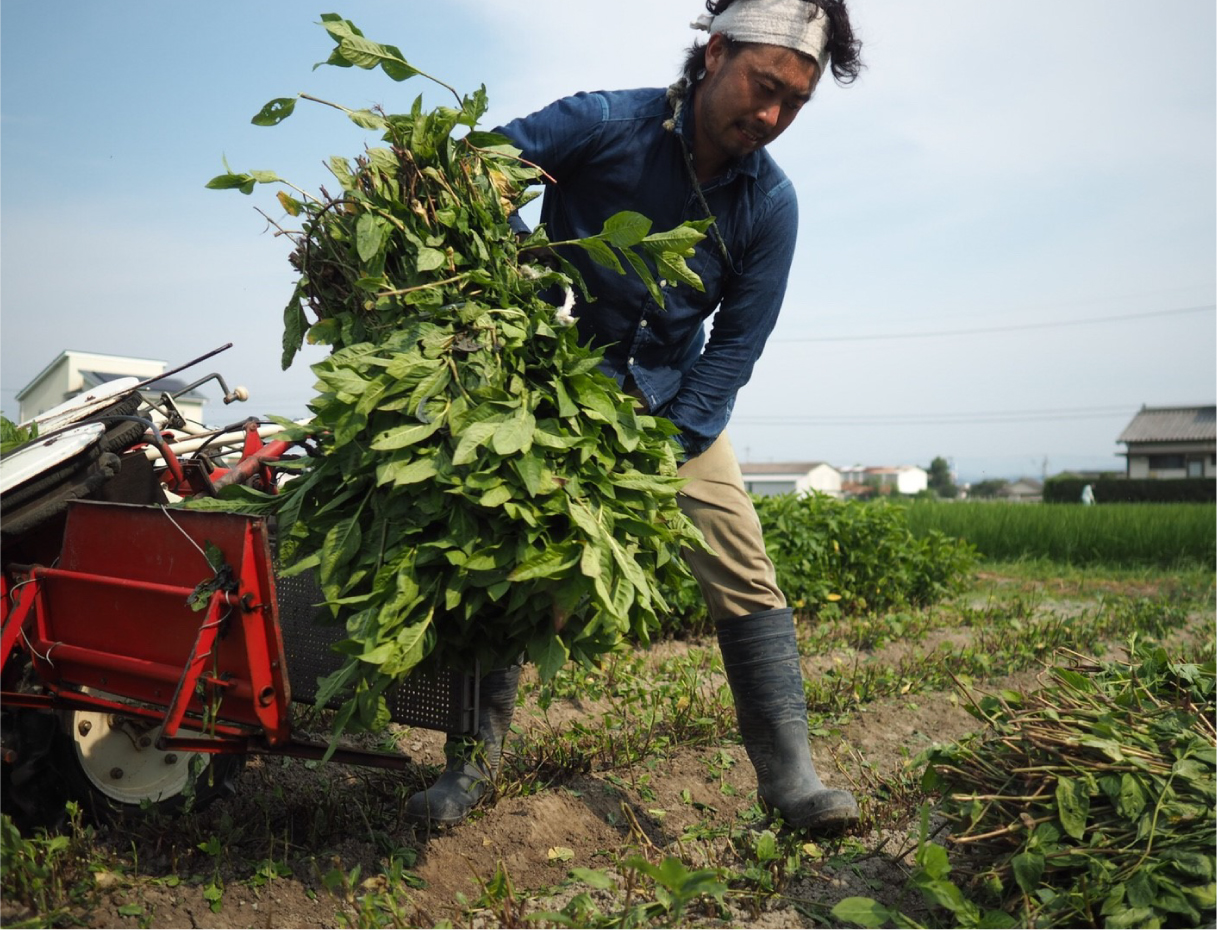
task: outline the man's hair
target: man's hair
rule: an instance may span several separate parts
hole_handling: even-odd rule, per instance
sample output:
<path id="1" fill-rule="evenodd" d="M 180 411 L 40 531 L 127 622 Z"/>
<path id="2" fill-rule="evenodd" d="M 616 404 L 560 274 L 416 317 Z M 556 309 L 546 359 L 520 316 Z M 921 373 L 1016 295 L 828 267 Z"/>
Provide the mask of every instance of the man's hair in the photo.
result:
<path id="1" fill-rule="evenodd" d="M 827 47 L 830 57 L 830 69 L 837 84 L 848 85 L 855 80 L 863 66 L 860 55 L 861 43 L 853 33 L 845 0 L 802 0 L 820 9 L 829 19 L 829 39 Z M 688 49 L 682 70 L 682 76 L 692 85 L 700 79 L 705 69 L 706 43 L 698 42 Z M 724 12 L 735 0 L 706 0 L 706 7 L 709 13 L 716 16 Z M 724 36 L 727 41 L 728 56 L 751 43 L 739 42 Z"/>

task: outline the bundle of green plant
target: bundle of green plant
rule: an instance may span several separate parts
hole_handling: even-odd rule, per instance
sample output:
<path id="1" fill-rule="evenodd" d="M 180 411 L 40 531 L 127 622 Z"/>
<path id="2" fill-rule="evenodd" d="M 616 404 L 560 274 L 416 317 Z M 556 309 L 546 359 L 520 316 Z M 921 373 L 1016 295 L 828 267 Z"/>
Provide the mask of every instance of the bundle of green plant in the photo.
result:
<path id="1" fill-rule="evenodd" d="M 326 683 L 317 700 L 354 692 L 338 715 L 337 728 L 385 722 L 384 689 L 423 663 L 502 666 L 526 652 L 547 679 L 569 658 L 589 662 L 617 646 L 626 634 L 644 641 L 666 607 L 660 590 L 686 574 L 679 550 L 701 539 L 677 508 L 675 427 L 663 419 L 638 413 L 634 401 L 596 368 L 601 355 L 580 345 L 566 306 L 557 310 L 545 297 L 565 292 L 568 306 L 581 283 L 560 251 L 580 247 L 609 268 L 639 275 L 662 307 L 664 298 L 655 278 L 701 287 L 684 260 L 704 236 L 705 222 L 651 234 L 649 220 L 636 214 L 616 214 L 593 238 L 552 244 L 541 229 L 522 241 L 508 221 L 541 177 L 502 136 L 475 129 L 488 104 L 484 87 L 451 106 L 424 111 L 420 97 L 405 115 L 337 107 L 361 127 L 383 132 L 383 143 L 351 161 L 336 156 L 328 164 L 342 190 L 313 197 L 290 185 L 277 196 L 287 214 L 300 220 L 291 261 L 301 275 L 285 311 L 284 366 L 305 341 L 333 346 L 330 357 L 312 367 L 319 380 L 308 426 L 285 424 L 285 436 L 316 444 L 300 475 L 274 498 L 241 489 L 217 505 L 277 513 L 292 571 L 316 571 L 327 602 L 350 636 L 339 646 L 349 659 Z M 368 41 L 350 21 L 326 13 L 321 22 L 335 42 L 330 65 L 380 69 L 399 82 L 419 73 L 395 47 Z M 251 192 L 257 183 L 285 183 L 272 172 L 226 172 L 207 186 Z M 268 102 L 253 122 L 273 126 L 292 114 L 298 97 Z"/>
<path id="2" fill-rule="evenodd" d="M 975 562 L 974 550 L 966 543 L 933 531 L 916 539 L 908 528 L 905 507 L 888 504 L 838 500 L 824 495 L 797 496 L 790 494 L 756 498 L 756 505 L 779 582 L 792 604 L 812 615 L 828 616 L 932 603 L 966 585 Z"/>
<path id="3" fill-rule="evenodd" d="M 1215 670 L 1212 659 L 1203 665 L 1172 662 L 1161 647 L 1134 643 L 1131 663 L 1094 663 L 1053 670 L 1047 687 L 1027 696 L 1008 691 L 973 702 L 972 712 L 989 725 L 986 731 L 950 747 L 930 750 L 924 786 L 946 792 L 940 810 L 953 825 L 955 848 L 975 854 L 974 887 L 979 895 L 1016 917 L 1019 926 L 1183 927 L 1211 921 L 1215 900 L 1215 799 L 1217 792 L 1214 717 Z"/>

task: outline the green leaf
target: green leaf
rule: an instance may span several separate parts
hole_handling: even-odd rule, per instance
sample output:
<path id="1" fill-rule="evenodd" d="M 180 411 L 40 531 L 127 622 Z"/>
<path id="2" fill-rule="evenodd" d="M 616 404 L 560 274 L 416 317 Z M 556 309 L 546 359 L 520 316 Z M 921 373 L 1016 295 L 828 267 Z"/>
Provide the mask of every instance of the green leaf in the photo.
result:
<path id="1" fill-rule="evenodd" d="M 529 642 L 528 651 L 530 659 L 537 667 L 542 681 L 548 682 L 558 673 L 569 657 L 567 648 L 558 635 L 549 635 L 535 638 Z"/>
<path id="2" fill-rule="evenodd" d="M 499 507 L 514 497 L 510 488 L 504 485 L 500 485 L 489 490 L 482 495 L 478 502 L 480 506 L 491 508 L 495 507 Z"/>
<path id="3" fill-rule="evenodd" d="M 523 454 L 516 457 L 513 463 L 516 472 L 524 483 L 530 497 L 534 497 L 543 492 L 546 484 L 546 468 L 542 458 L 535 454 Z M 552 474 L 548 480 L 548 485 L 553 485 Z M 534 432 L 534 441 L 538 433 Z"/>
<path id="4" fill-rule="evenodd" d="M 251 194 L 254 186 L 254 180 L 247 174 L 238 174 L 228 173 L 214 177 L 206 183 L 205 188 L 218 190 L 231 189 L 237 189 L 246 194 Z"/>
<path id="5" fill-rule="evenodd" d="M 1090 799 L 1085 784 L 1081 781 L 1064 777 L 1059 777 L 1055 793 L 1057 804 L 1058 817 L 1067 834 L 1080 841 L 1084 835 L 1090 808 Z"/>
<path id="6" fill-rule="evenodd" d="M 1045 867 L 1045 857 L 1039 853 L 1024 852 L 1012 857 L 1011 864 L 1017 884 L 1026 894 L 1032 894 L 1038 886 Z"/>
<path id="7" fill-rule="evenodd" d="M 617 887 L 616 881 L 603 871 L 584 868 L 573 868 L 569 872 L 570 877 L 580 881 L 594 888 L 601 890 L 609 890 Z"/>
<path id="8" fill-rule="evenodd" d="M 281 191 L 277 192 L 276 196 L 286 213 L 291 216 L 296 217 L 300 215 L 304 209 L 304 204 L 291 196 L 285 191 Z"/>
<path id="9" fill-rule="evenodd" d="M 705 238 L 710 220 L 688 222 L 666 231 L 649 234 L 640 243 L 650 254 L 657 255 L 665 252 L 681 254 L 687 257 L 691 256 L 697 243 Z"/>
<path id="10" fill-rule="evenodd" d="M 1005 930 L 1019 926 L 1018 921 L 1011 915 L 1005 911 L 994 909 L 990 909 L 985 911 L 977 926 L 981 930 Z"/>
<path id="11" fill-rule="evenodd" d="M 575 243 L 583 248 L 597 263 L 619 274 L 625 274 L 625 269 L 616 255 L 603 241 L 595 238 L 588 238 Z"/>
<path id="12" fill-rule="evenodd" d="M 594 540 L 602 539 L 604 531 L 597 521 L 595 516 L 587 506 L 579 500 L 567 497 L 568 510 L 573 520 L 586 535 Z"/>
<path id="13" fill-rule="evenodd" d="M 950 873 L 951 869 L 946 849 L 935 843 L 925 843 L 917 852 L 917 862 L 927 875 L 934 879 L 943 879 Z"/>
<path id="14" fill-rule="evenodd" d="M 360 215 L 356 225 L 356 244 L 358 255 L 363 262 L 370 262 L 380 252 L 390 232 L 390 227 L 385 219 L 377 215 L 369 212 L 365 212 Z"/>
<path id="15" fill-rule="evenodd" d="M 492 447 L 497 454 L 505 456 L 527 451 L 531 447 L 536 426 L 536 421 L 532 414 L 522 410 L 520 415 L 499 424 L 492 437 Z"/>
<path id="16" fill-rule="evenodd" d="M 358 551 L 362 539 L 362 535 L 357 514 L 339 521 L 327 532 L 323 545 L 320 569 L 320 578 L 322 585 L 330 582 L 338 571 L 353 559 Z"/>
<path id="17" fill-rule="evenodd" d="M 608 218 L 605 222 L 600 236 L 607 239 L 611 244 L 619 249 L 625 249 L 636 245 L 642 241 L 648 234 L 652 225 L 651 220 L 641 214 L 630 211 L 622 211 Z"/>
<path id="18" fill-rule="evenodd" d="M 400 82 L 420 73 L 406 62 L 397 48 L 367 40 L 350 21 L 339 19 L 326 20 L 323 15 L 323 25 L 338 44 L 327 64 L 352 65 L 367 70 L 380 66 L 389 77 Z"/>
<path id="19" fill-rule="evenodd" d="M 372 449 L 378 451 L 392 451 L 413 445 L 433 435 L 442 424 L 442 420 L 438 418 L 430 423 L 414 424 L 403 426 L 378 434 L 371 444 Z"/>
<path id="20" fill-rule="evenodd" d="M 658 286 L 650 269 L 642 258 L 632 251 L 627 250 L 622 253 L 636 273 L 643 282 L 652 298 L 660 308 L 665 308 L 665 300 L 661 290 Z"/>
<path id="21" fill-rule="evenodd" d="M 704 291 L 704 285 L 700 277 L 688 267 L 685 259 L 681 256 L 670 253 L 664 253 L 654 257 L 658 273 L 669 282 L 682 283 L 692 287 L 699 291 Z"/>
<path id="22" fill-rule="evenodd" d="M 472 422 L 461 431 L 460 439 L 453 454 L 452 461 L 454 465 L 465 465 L 474 461 L 477 456 L 477 450 L 495 435 L 499 424 L 492 421 Z"/>
<path id="23" fill-rule="evenodd" d="M 1146 869 L 1141 869 L 1134 872 L 1126 882 L 1126 889 L 1127 899 L 1130 905 L 1137 908 L 1152 906 L 1154 899 L 1155 883 L 1151 877 L 1151 873 Z"/>
<path id="24" fill-rule="evenodd" d="M 402 458 L 395 458 L 378 464 L 376 468 L 376 483 L 380 485 L 391 483 L 397 486 L 417 484 L 435 477 L 440 471 L 432 458 L 417 458 L 409 455 Z"/>
<path id="25" fill-rule="evenodd" d="M 507 576 L 509 581 L 516 582 L 538 578 L 550 578 L 559 577 L 571 569 L 580 561 L 581 553 L 578 547 L 563 544 L 549 547 L 545 551 L 526 560 L 515 567 Z"/>
<path id="26" fill-rule="evenodd" d="M 268 102 L 251 120 L 252 124 L 259 126 L 275 126 L 290 116 L 293 112 L 298 98 L 291 97 L 289 98 L 276 98 Z"/>
<path id="27" fill-rule="evenodd" d="M 833 917 L 840 921 L 868 928 L 877 928 L 895 920 L 895 912 L 870 898 L 851 896 L 843 899 L 833 906 L 831 913 Z"/>
<path id="28" fill-rule="evenodd" d="M 352 122 L 361 128 L 371 130 L 382 130 L 387 127 L 387 123 L 384 117 L 368 109 L 357 110 L 349 111 L 348 115 Z"/>
<path id="29" fill-rule="evenodd" d="M 636 472 L 614 473 L 609 477 L 614 485 L 623 488 L 668 496 L 676 492 L 683 485 L 684 480 L 676 477 L 660 476 L 644 474 Z"/>
<path id="30" fill-rule="evenodd" d="M 447 262 L 447 257 L 444 252 L 433 248 L 423 248 L 419 250 L 416 262 L 416 269 L 419 273 L 433 271 L 443 267 Z"/>
<path id="31" fill-rule="evenodd" d="M 1134 930 L 1151 926 L 1150 922 L 1154 915 L 1153 909 L 1148 907 L 1130 908 L 1109 915 L 1104 922 L 1104 926 L 1108 928 L 1128 928 L 1128 930 Z"/>
<path id="32" fill-rule="evenodd" d="M 337 156 L 334 156 L 329 159 L 328 166 L 330 171 L 340 183 L 344 190 L 352 190 L 355 185 L 354 177 L 348 160 Z"/>
<path id="33" fill-rule="evenodd" d="M 1125 773 L 1121 776 L 1119 793 L 1116 802 L 1117 812 L 1123 817 L 1131 821 L 1135 821 L 1145 809 L 1147 802 L 1147 796 L 1139 778 L 1131 773 Z"/>

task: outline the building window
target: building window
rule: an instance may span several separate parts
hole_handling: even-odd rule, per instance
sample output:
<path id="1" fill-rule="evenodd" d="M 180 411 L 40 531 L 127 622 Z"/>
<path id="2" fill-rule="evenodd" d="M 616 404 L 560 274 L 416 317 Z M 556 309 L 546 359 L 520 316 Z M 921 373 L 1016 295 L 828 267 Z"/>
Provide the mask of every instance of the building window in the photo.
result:
<path id="1" fill-rule="evenodd" d="M 1199 478 L 1203 477 L 1203 466 L 1204 464 L 1202 459 L 1190 459 L 1187 463 L 1187 476 L 1190 478 Z"/>
<path id="2" fill-rule="evenodd" d="M 1148 467 L 1155 470 L 1178 469 L 1183 469 L 1185 466 L 1185 460 L 1183 454 L 1177 454 L 1173 455 L 1152 455 L 1148 456 Z"/>

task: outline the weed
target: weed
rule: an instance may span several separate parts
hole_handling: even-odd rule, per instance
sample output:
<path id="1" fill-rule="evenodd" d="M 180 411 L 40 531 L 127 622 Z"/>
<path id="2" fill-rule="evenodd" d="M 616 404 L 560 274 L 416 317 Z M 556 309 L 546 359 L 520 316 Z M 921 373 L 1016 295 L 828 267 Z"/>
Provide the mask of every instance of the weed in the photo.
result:
<path id="1" fill-rule="evenodd" d="M 83 825 L 81 811 L 76 802 L 67 802 L 69 833 L 61 834 L 39 830 L 32 838 L 24 838 L 8 814 L 0 815 L 0 853 L 4 862 L 0 884 L 7 902 L 21 904 L 38 925 L 52 925 L 66 918 L 74 908 L 89 908 L 97 892 L 90 863 L 93 852 L 94 827 Z"/>

